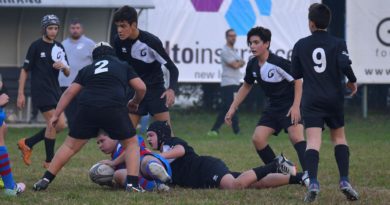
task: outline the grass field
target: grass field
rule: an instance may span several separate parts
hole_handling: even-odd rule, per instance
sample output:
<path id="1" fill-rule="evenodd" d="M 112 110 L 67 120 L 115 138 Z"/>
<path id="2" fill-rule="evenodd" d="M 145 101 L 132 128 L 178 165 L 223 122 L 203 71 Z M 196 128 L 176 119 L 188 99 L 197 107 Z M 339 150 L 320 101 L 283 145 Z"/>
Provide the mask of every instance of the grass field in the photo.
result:
<path id="1" fill-rule="evenodd" d="M 33 192 L 32 187 L 33 183 L 42 176 L 44 170 L 41 165 L 44 159 L 44 148 L 42 143 L 34 147 L 34 153 L 32 157 L 33 164 L 27 168 L 23 163 L 15 144 L 19 138 L 35 133 L 38 129 L 9 129 L 6 141 L 11 158 L 14 177 L 19 181 L 25 182 L 27 186 L 27 191 L 17 198 L 8 198 L 0 195 L 0 204 L 140 204 L 237 204 L 241 205 L 252 204 L 301 204 L 305 191 L 302 186 L 292 185 L 273 189 L 228 191 L 215 189 L 211 190 L 197 190 L 178 188 L 174 188 L 168 193 L 154 193 L 136 194 L 110 190 L 91 183 L 88 177 L 88 170 L 92 164 L 102 159 L 109 158 L 97 149 L 96 141 L 92 139 L 88 145 L 63 169 L 46 191 L 40 192 Z M 390 204 L 390 164 L 386 164 L 390 158 L 389 150 L 390 144 L 390 115 L 375 114 L 364 120 L 357 116 L 346 118 L 346 130 L 351 151 L 350 176 L 352 183 L 360 194 L 361 200 L 356 204 Z M 187 140 L 200 155 L 210 155 L 222 158 L 232 170 L 242 171 L 257 166 L 261 163 L 251 143 L 251 136 L 258 119 L 258 114 L 240 114 L 240 120 L 242 132 L 239 136 L 234 136 L 229 128 L 223 127 L 220 136 L 212 138 L 205 136 L 217 116 L 205 112 L 185 111 L 172 111 L 172 118 L 175 134 Z M 333 153 L 333 148 L 329 140 L 328 131 L 325 131 L 321 150 L 319 170 L 319 179 L 321 183 L 321 192 L 317 201 L 318 204 L 343 204 L 347 203 L 344 197 L 338 190 L 338 172 Z M 297 156 L 285 133 L 271 139 L 270 143 L 276 153 L 281 151 L 293 161 L 297 162 Z M 65 132 L 58 136 L 57 147 L 61 144 L 65 136 Z"/>

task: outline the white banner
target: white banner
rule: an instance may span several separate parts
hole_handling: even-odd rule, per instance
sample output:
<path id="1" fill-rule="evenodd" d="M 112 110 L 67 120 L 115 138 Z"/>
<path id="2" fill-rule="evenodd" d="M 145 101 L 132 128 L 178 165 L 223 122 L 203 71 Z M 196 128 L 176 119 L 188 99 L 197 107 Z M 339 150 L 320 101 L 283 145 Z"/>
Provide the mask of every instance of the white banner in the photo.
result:
<path id="1" fill-rule="evenodd" d="M 352 62 L 352 66 L 357 78 L 358 83 L 390 83 L 390 4 L 390 0 L 378 0 L 374 1 L 360 0 L 354 0 L 352 1 L 347 1 L 347 44 Z"/>
<path id="2" fill-rule="evenodd" d="M 225 31 L 230 28 L 235 29 L 238 35 L 237 41 L 235 46 L 246 61 L 250 55 L 246 41 L 246 33 L 252 28 L 256 26 L 262 26 L 270 29 L 272 33 L 272 37 L 270 50 L 280 56 L 290 59 L 293 46 L 297 40 L 311 34 L 308 28 L 308 8 L 311 3 L 320 1 L 305 0 L 196 0 L 155 0 L 155 9 L 148 10 L 148 31 L 158 36 L 174 62 L 178 67 L 180 72 L 179 79 L 180 82 L 220 82 L 221 69 L 220 60 L 220 56 L 221 49 L 225 43 Z M 242 68 L 242 73 L 246 70 Z"/>
<path id="3" fill-rule="evenodd" d="M 0 0 L 0 7 L 54 7 L 67 8 L 71 7 L 84 8 L 118 8 L 124 5 L 130 5 L 136 8 L 154 8 L 152 0 Z"/>

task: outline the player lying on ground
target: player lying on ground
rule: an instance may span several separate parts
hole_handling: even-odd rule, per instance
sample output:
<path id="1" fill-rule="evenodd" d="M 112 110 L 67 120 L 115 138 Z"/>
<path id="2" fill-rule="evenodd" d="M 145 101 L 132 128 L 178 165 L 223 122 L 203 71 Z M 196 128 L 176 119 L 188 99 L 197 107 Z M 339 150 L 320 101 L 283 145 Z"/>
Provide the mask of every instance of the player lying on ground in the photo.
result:
<path id="1" fill-rule="evenodd" d="M 95 138 L 101 128 L 104 130 L 112 137 L 120 141 L 125 150 L 125 157 L 127 173 L 126 191 L 137 192 L 143 191 L 138 185 L 139 165 L 139 146 L 135 131 L 127 114 L 129 109 L 135 111 L 146 93 L 146 86 L 129 65 L 121 61 L 115 56 L 115 52 L 107 42 L 100 42 L 95 47 L 92 53 L 94 62 L 80 70 L 75 80 L 67 90 L 63 93 L 53 116 L 50 121 L 53 129 L 58 122 L 59 117 L 73 98 L 80 93 L 78 100 L 79 108 L 76 114 L 74 125 L 71 129 L 68 136 L 56 153 L 48 169 L 40 180 L 34 184 L 34 190 L 38 191 L 46 189 L 65 164 L 87 143 L 90 138 Z M 134 89 L 136 94 L 133 99 L 128 102 L 128 109 L 126 106 L 126 91 L 129 85 Z"/>
<path id="2" fill-rule="evenodd" d="M 140 148 L 140 178 L 139 183 L 142 188 L 148 191 L 151 191 L 155 189 L 167 191 L 170 188 L 161 184 L 171 181 L 171 169 L 168 161 L 162 157 L 158 154 L 152 152 L 146 148 L 145 143 L 142 137 L 138 135 L 138 140 Z M 111 160 L 103 160 L 99 162 L 108 165 L 115 169 L 114 176 L 113 175 L 114 184 L 100 184 L 103 185 L 112 185 L 116 187 L 121 187 L 125 186 L 126 178 L 126 166 L 124 156 L 124 151 L 121 145 L 118 140 L 114 140 L 110 138 L 106 132 L 100 131 L 97 139 L 97 143 L 99 148 L 103 153 L 111 155 Z"/>
<path id="3" fill-rule="evenodd" d="M 296 170 L 294 165 L 283 156 L 279 156 L 272 162 L 263 166 L 254 168 L 243 173 L 231 172 L 222 160 L 209 156 L 199 156 L 192 147 L 188 145 L 185 141 L 177 137 L 171 137 L 171 130 L 167 122 L 156 121 L 149 126 L 147 134 L 147 140 L 153 149 L 161 151 L 161 155 L 169 161 L 172 169 L 172 184 L 180 186 L 194 188 L 212 188 L 231 189 L 258 188 L 275 187 L 288 184 L 300 184 L 302 173 L 300 173 L 296 176 Z M 278 171 L 284 174 L 275 173 Z"/>
<path id="4" fill-rule="evenodd" d="M 5 111 L 4 113 L 3 107 L 8 103 L 9 99 L 8 95 L 4 93 L 0 94 L 0 173 L 2 182 L 4 187 L 4 192 L 3 190 L 4 195 L 11 196 L 15 196 L 18 194 L 22 193 L 25 189 L 25 184 L 23 183 L 15 183 L 12 173 L 11 168 L 10 161 L 8 155 L 7 147 L 5 145 L 5 138 L 7 130 L 7 126 L 5 122 L 6 116 Z M 2 83 L 0 80 L 0 92 L 3 92 L 2 85 Z"/>

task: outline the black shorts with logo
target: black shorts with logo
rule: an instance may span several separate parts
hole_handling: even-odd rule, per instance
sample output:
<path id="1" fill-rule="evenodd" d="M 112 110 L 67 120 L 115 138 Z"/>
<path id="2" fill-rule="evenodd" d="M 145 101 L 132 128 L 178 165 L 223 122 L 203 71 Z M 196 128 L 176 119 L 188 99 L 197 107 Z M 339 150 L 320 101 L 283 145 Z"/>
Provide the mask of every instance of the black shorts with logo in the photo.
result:
<path id="1" fill-rule="evenodd" d="M 103 129 L 112 139 L 118 140 L 122 140 L 127 139 L 133 137 L 136 133 L 133 127 L 128 115 L 128 111 L 126 107 L 109 107 L 103 108 L 91 107 L 79 105 L 75 117 L 73 126 L 69 133 L 70 136 L 77 139 L 88 139 L 97 137 L 99 129 Z"/>
<path id="2" fill-rule="evenodd" d="M 145 94 L 144 98 L 139 105 L 137 112 L 131 113 L 142 116 L 149 114 L 153 116 L 160 113 L 167 112 L 168 110 L 167 106 L 166 105 L 166 97 L 162 98 L 161 99 L 162 94 L 167 90 L 163 87 L 159 87 L 155 88 L 147 88 L 146 94 Z M 135 95 L 133 91 L 130 95 L 131 96 Z"/>
<path id="3" fill-rule="evenodd" d="M 192 188 L 219 188 L 222 177 L 226 175 L 231 173 L 225 163 L 221 160 L 220 159 L 209 156 L 201 156 L 196 160 L 200 160 L 200 162 L 197 168 L 193 167 L 191 168 L 196 168 L 192 170 L 198 174 L 191 174 L 189 180 L 192 181 Z"/>
<path id="4" fill-rule="evenodd" d="M 271 111 L 267 110 L 262 113 L 262 115 L 257 124 L 257 126 L 263 126 L 271 128 L 275 130 L 274 134 L 273 135 L 277 136 L 283 128 L 286 134 L 288 132 L 288 128 L 293 125 L 291 121 L 291 117 L 290 116 L 286 116 L 288 112 L 288 109 L 286 109 L 282 111 Z M 302 124 L 302 121 L 299 121 L 298 124 Z"/>

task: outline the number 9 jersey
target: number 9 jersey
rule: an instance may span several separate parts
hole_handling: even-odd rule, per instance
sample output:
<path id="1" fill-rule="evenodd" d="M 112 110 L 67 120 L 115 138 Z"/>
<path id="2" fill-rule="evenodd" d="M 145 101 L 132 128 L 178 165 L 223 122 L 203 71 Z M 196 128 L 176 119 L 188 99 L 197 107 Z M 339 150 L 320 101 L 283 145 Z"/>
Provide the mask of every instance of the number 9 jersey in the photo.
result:
<path id="1" fill-rule="evenodd" d="M 78 99 L 79 105 L 97 107 L 97 108 L 126 106 L 127 101 L 126 92 L 129 86 L 129 80 L 138 77 L 131 66 L 129 66 L 126 62 L 120 61 L 117 57 L 108 55 L 101 58 L 94 60 L 92 64 L 87 66 L 80 70 L 74 82 L 83 86 L 83 88 Z"/>
<path id="2" fill-rule="evenodd" d="M 349 57 L 345 41 L 341 39 L 332 36 L 325 31 L 319 30 L 314 32 L 309 36 L 301 39 L 295 44 L 292 55 L 292 74 L 295 79 L 299 79 L 303 78 L 303 91 L 301 105 L 303 117 L 317 117 L 338 116 L 343 115 L 344 89 L 343 84 L 344 76 L 346 74 L 351 81 L 350 74 L 354 77 L 351 66 L 351 61 Z"/>

